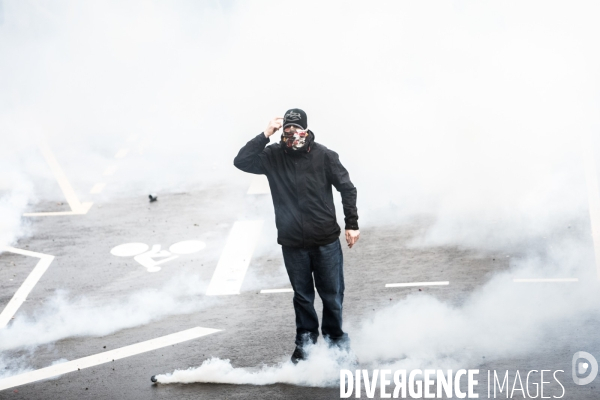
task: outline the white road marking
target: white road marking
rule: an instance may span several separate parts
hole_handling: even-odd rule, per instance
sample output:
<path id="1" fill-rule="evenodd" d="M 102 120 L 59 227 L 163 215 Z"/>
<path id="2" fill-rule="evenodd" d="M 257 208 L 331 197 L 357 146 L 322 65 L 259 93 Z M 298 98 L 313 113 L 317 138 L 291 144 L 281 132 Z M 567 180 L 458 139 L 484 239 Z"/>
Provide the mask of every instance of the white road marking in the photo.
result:
<path id="1" fill-rule="evenodd" d="M 597 273 L 597 277 L 600 281 L 600 194 L 599 177 L 597 173 L 597 166 L 594 159 L 593 148 L 593 141 L 590 135 L 585 135 L 585 139 L 583 145 L 583 160 L 585 171 L 585 177 L 587 185 L 589 208 L 594 249 L 595 253 Z"/>
<path id="2" fill-rule="evenodd" d="M 169 247 L 169 251 L 172 253 L 181 255 L 190 254 L 197 252 L 205 248 L 207 246 L 204 242 L 196 240 L 185 240 L 187 241 L 182 241 L 174 244 Z"/>
<path id="3" fill-rule="evenodd" d="M 132 257 L 145 252 L 148 251 L 149 247 L 146 243 L 139 243 L 129 243 L 123 244 L 113 247 L 110 251 L 111 254 L 120 257 Z"/>
<path id="4" fill-rule="evenodd" d="M 266 194 L 270 193 L 270 189 L 268 181 L 265 175 L 253 175 L 251 184 L 246 194 Z"/>
<path id="5" fill-rule="evenodd" d="M 71 215 L 79 215 L 86 214 L 94 203 L 88 202 L 81 203 L 78 199 L 74 191 L 62 169 L 58 163 L 49 146 L 44 142 L 40 142 L 39 147 L 45 160 L 49 166 L 63 193 L 71 209 L 71 212 L 46 212 L 24 213 L 23 216 L 48 216 Z"/>
<path id="6" fill-rule="evenodd" d="M 114 255 L 120 257 L 133 257 L 136 262 L 147 268 L 148 272 L 159 272 L 161 269 L 158 265 L 177 259 L 181 255 L 186 255 L 195 253 L 205 248 L 206 244 L 204 242 L 196 240 L 188 240 L 172 244 L 169 250 L 161 250 L 161 244 L 155 244 L 148 252 L 149 246 L 144 243 L 128 243 L 119 245 L 112 248 L 110 252 Z M 164 258 L 158 261 L 154 258 Z"/>
<path id="7" fill-rule="evenodd" d="M 110 166 L 106 168 L 103 174 L 104 176 L 108 176 L 112 175 L 116 172 L 117 168 L 117 165 L 113 165 L 115 164 L 111 165 L 108 165 Z"/>
<path id="8" fill-rule="evenodd" d="M 154 244 L 150 250 L 144 253 L 138 255 L 134 257 L 134 260 L 143 266 L 147 268 L 148 272 L 157 272 L 161 269 L 158 265 L 171 261 L 179 257 L 178 255 L 172 255 L 169 251 L 161 250 L 161 244 Z M 164 258 L 158 262 L 153 258 Z"/>
<path id="9" fill-rule="evenodd" d="M 514 278 L 512 282 L 521 283 L 530 283 L 551 282 L 578 282 L 578 278 L 546 278 L 524 279 L 518 279 Z"/>
<path id="10" fill-rule="evenodd" d="M 263 224 L 262 220 L 256 221 L 238 221 L 234 223 L 216 268 L 206 293 L 208 295 L 227 295 L 240 294 L 240 290 L 246 273 Z"/>
<path id="11" fill-rule="evenodd" d="M 88 212 L 91 207 L 93 203 L 89 202 L 91 203 L 83 203 L 81 204 L 85 207 L 83 209 L 78 212 L 71 211 L 51 212 L 42 212 L 28 213 L 24 213 L 23 216 L 61 216 L 80 215 L 84 215 Z"/>
<path id="12" fill-rule="evenodd" d="M 293 293 L 293 289 L 291 288 L 285 288 L 283 289 L 269 289 L 261 290 L 260 293 L 268 294 L 271 293 Z"/>
<path id="13" fill-rule="evenodd" d="M 437 282 L 420 282 L 402 283 L 398 283 L 386 284 L 385 286 L 386 288 L 399 287 L 405 287 L 424 286 L 445 285 L 449 285 L 449 281 L 439 281 Z"/>
<path id="14" fill-rule="evenodd" d="M 32 271 L 28 276 L 9 302 L 0 315 L 0 329 L 4 328 L 15 314 L 33 288 L 38 282 L 53 260 L 55 256 L 9 247 L 4 247 L 5 251 L 27 256 L 39 258 L 40 259 Z"/>
<path id="15" fill-rule="evenodd" d="M 78 359 L 29 372 L 13 376 L 0 380 L 0 390 L 3 390 L 58 376 L 79 370 L 118 360 L 124 358 L 147 352 L 204 336 L 215 333 L 221 330 L 199 327 L 194 328 L 146 341 Z"/>
<path id="16" fill-rule="evenodd" d="M 121 148 L 115 155 L 114 158 L 119 159 L 123 158 L 128 154 L 129 150 L 130 149 L 125 148 Z"/>
<path id="17" fill-rule="evenodd" d="M 96 183 L 98 184 L 94 185 L 90 191 L 91 194 L 94 194 L 101 193 L 104 188 L 106 185 L 106 183 Z"/>

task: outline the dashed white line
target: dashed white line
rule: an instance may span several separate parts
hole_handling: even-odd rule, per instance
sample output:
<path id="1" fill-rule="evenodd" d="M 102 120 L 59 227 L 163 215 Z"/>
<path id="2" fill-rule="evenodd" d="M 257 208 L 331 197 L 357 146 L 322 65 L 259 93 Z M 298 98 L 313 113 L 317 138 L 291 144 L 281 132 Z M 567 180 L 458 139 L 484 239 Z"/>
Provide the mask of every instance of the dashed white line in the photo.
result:
<path id="1" fill-rule="evenodd" d="M 119 159 L 123 158 L 128 154 L 129 150 L 130 149 L 125 148 L 121 148 L 115 155 L 114 158 Z"/>
<path id="2" fill-rule="evenodd" d="M 221 330 L 199 327 L 194 328 L 146 341 L 78 359 L 59 364 L 33 371 L 13 376 L 0 380 L 0 390 L 4 390 L 10 388 L 62 375 L 68 373 L 121 359 L 194 339 L 214 333 L 218 332 Z"/>
<path id="3" fill-rule="evenodd" d="M 5 327 L 25 300 L 33 288 L 38 282 L 53 260 L 55 256 L 9 247 L 5 247 L 5 251 L 27 256 L 39 258 L 40 259 L 32 271 L 28 276 L 9 302 L 0 315 L 0 329 Z"/>
<path id="4" fill-rule="evenodd" d="M 400 283 L 396 283 L 386 284 L 385 286 L 386 288 L 401 287 L 405 287 L 426 286 L 447 285 L 449 285 L 449 281 L 439 281 L 437 282 L 420 282 Z"/>
<path id="5" fill-rule="evenodd" d="M 115 173 L 117 169 L 117 165 L 109 165 L 105 170 L 103 174 L 105 176 L 109 176 Z"/>
<path id="6" fill-rule="evenodd" d="M 98 184 L 94 185 L 90 191 L 91 194 L 94 194 L 101 193 L 104 188 L 106 185 L 106 183 L 96 183 Z"/>
<path id="7" fill-rule="evenodd" d="M 263 224 L 262 220 L 256 221 L 238 221 L 234 223 L 206 293 L 208 295 L 227 295 L 240 294 L 241 287 Z"/>
<path id="8" fill-rule="evenodd" d="M 260 291 L 260 293 L 266 294 L 273 293 L 293 293 L 293 289 L 291 288 L 285 288 L 283 289 L 265 289 Z"/>
<path id="9" fill-rule="evenodd" d="M 512 281 L 518 283 L 539 283 L 560 282 L 578 282 L 578 278 L 542 278 L 522 279 L 516 278 Z"/>

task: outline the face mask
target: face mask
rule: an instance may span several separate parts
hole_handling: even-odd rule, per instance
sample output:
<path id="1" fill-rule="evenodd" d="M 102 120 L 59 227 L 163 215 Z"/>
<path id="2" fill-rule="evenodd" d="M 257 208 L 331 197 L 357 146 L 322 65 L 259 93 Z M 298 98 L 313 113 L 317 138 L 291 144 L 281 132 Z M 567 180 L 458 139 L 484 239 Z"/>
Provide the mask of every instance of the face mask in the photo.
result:
<path id="1" fill-rule="evenodd" d="M 303 130 L 294 126 L 292 126 L 285 129 L 282 135 L 282 141 L 285 146 L 293 150 L 297 150 L 305 146 L 306 142 L 308 138 L 308 130 Z"/>

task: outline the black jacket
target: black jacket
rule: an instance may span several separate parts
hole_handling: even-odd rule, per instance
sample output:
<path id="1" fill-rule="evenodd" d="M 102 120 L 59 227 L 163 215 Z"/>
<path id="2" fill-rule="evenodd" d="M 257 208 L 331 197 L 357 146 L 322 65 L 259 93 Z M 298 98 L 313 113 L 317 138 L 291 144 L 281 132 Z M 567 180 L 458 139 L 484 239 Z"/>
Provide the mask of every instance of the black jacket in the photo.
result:
<path id="1" fill-rule="evenodd" d="M 309 130 L 309 140 L 305 146 L 309 151 L 294 151 L 284 149 L 280 142 L 264 147 L 270 142 L 262 132 L 245 145 L 234 159 L 234 165 L 240 170 L 255 174 L 265 174 L 268 179 L 274 205 L 279 244 L 294 247 L 309 247 L 329 244 L 338 239 L 341 230 L 336 220 L 335 207 L 333 201 L 332 184 L 341 194 L 345 217 L 345 229 L 359 230 L 356 204 L 357 190 L 350 180 L 349 174 L 340 162 L 338 154 L 322 145 L 314 142 L 314 134 Z"/>

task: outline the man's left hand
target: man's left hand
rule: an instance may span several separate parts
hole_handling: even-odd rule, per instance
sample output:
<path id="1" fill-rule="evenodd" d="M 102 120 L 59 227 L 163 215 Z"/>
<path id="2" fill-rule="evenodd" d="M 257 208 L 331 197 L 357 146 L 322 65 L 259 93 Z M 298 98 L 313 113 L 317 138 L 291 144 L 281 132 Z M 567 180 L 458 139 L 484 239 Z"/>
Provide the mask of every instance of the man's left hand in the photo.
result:
<path id="1" fill-rule="evenodd" d="M 347 243 L 350 248 L 352 248 L 355 243 L 359 240 L 360 232 L 359 230 L 345 230 L 345 236 Z"/>

